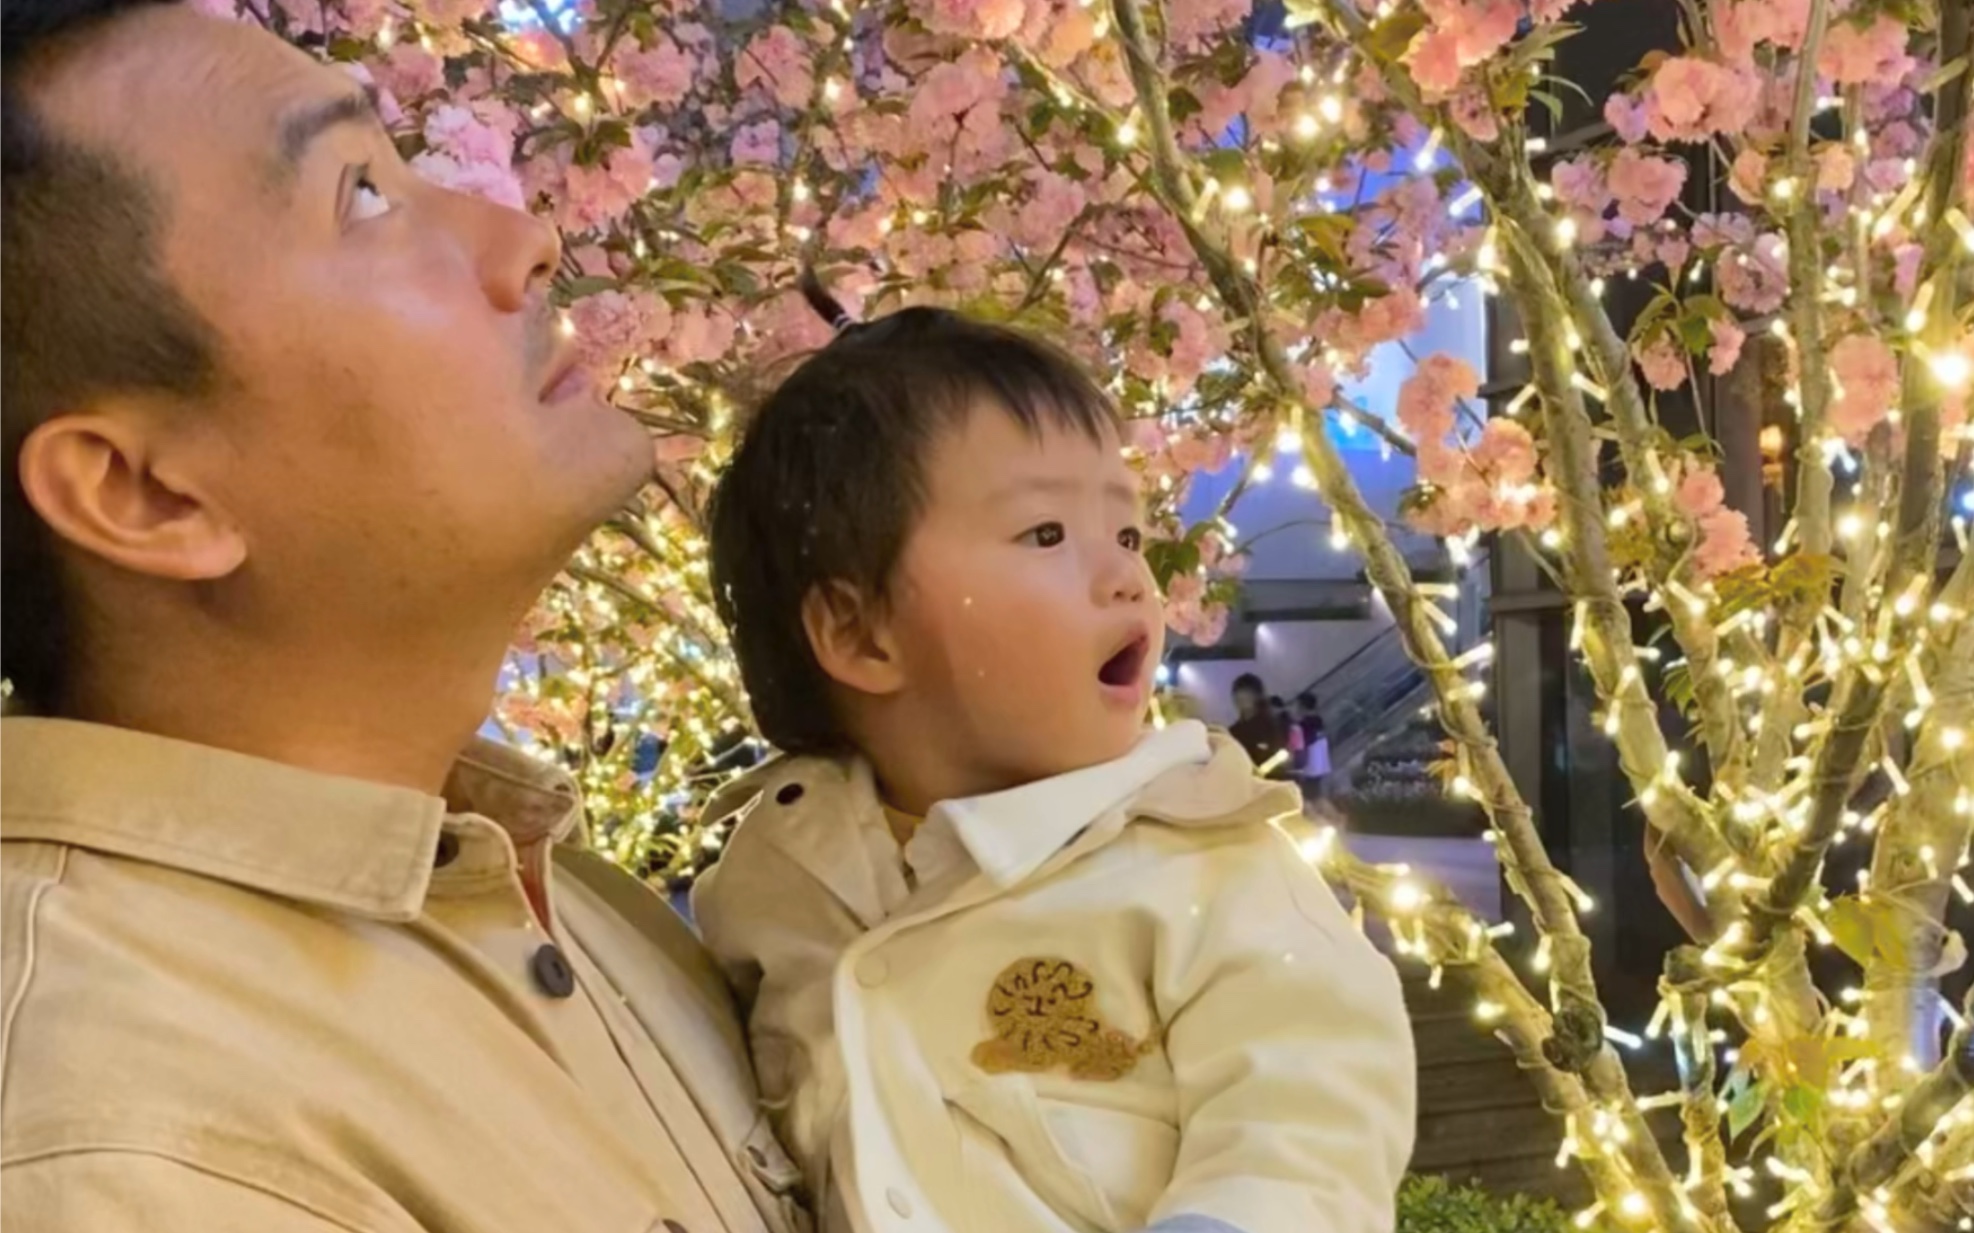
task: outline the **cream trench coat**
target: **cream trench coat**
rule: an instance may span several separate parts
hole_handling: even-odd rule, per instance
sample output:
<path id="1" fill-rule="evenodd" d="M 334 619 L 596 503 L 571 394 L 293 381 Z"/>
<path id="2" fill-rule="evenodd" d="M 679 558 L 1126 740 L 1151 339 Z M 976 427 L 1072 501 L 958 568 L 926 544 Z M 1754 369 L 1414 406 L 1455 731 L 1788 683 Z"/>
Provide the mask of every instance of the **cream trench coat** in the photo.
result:
<path id="1" fill-rule="evenodd" d="M 1256 1233 L 1386 1233 L 1414 1134 L 1415 1064 L 1398 982 L 1275 822 L 1300 806 L 1293 788 L 1259 781 L 1236 743 L 1189 721 L 1150 735 L 1126 758 L 1010 791 L 938 806 L 899 859 L 866 765 L 804 758 L 769 764 L 730 790 L 715 812 L 742 816 L 722 861 L 697 889 L 694 905 L 706 939 L 741 994 L 763 1092 L 785 1141 L 805 1169 L 830 1233 L 1122 1233 L 1143 1229 Z"/>

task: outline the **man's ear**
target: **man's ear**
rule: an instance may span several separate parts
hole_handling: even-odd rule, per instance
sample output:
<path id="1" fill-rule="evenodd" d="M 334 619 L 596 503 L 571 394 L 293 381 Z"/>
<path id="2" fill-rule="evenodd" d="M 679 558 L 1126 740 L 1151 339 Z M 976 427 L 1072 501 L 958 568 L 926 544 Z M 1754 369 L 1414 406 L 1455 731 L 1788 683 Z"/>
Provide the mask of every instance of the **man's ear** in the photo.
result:
<path id="1" fill-rule="evenodd" d="M 244 536 L 183 463 L 168 439 L 156 433 L 146 413 L 114 408 L 96 412 L 59 415 L 34 428 L 23 441 L 17 464 L 22 496 L 57 536 L 89 554 L 133 573 L 179 581 L 207 581 L 225 577 L 240 567 L 246 556 Z"/>
<path id="2" fill-rule="evenodd" d="M 815 586 L 803 600 L 802 619 L 811 649 L 823 671 L 841 685 L 867 695 L 882 696 L 897 693 L 905 684 L 904 666 L 880 605 L 846 582 L 836 581 Z"/>

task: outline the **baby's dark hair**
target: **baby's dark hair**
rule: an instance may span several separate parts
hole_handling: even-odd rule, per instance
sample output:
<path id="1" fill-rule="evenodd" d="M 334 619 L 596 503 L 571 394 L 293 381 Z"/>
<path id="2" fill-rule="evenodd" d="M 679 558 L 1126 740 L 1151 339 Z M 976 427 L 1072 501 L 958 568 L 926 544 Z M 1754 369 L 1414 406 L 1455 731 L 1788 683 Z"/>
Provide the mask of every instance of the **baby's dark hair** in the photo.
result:
<path id="1" fill-rule="evenodd" d="M 803 601 L 819 587 L 844 583 L 869 602 L 883 602 L 901 552 L 928 499 L 924 472 L 931 449 L 942 433 L 958 428 L 972 408 L 989 401 L 1034 435 L 1053 425 L 1103 442 L 1120 430 L 1116 409 L 1090 374 L 1063 350 L 1019 330 L 938 308 L 910 307 L 866 324 L 854 324 L 814 279 L 805 275 L 802 290 L 818 313 L 839 330 L 836 339 L 804 360 L 755 410 L 709 504 L 711 580 L 718 611 L 729 632 L 758 726 L 765 739 L 791 754 L 841 754 L 852 748 L 803 625 Z"/>

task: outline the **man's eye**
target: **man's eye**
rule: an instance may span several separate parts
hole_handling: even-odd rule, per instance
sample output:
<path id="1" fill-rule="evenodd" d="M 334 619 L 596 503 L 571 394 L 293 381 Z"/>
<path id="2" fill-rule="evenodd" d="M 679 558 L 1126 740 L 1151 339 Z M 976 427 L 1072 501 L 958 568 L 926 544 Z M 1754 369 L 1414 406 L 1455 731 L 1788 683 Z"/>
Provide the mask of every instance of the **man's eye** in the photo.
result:
<path id="1" fill-rule="evenodd" d="M 1060 545 L 1066 539 L 1066 530 L 1060 522 L 1048 522 L 1037 526 L 1024 533 L 1020 538 L 1022 542 L 1030 543 L 1037 547 L 1048 548 Z"/>
<path id="2" fill-rule="evenodd" d="M 1143 545 L 1143 532 L 1136 528 L 1127 528 L 1118 534 L 1118 543 L 1127 550 L 1133 552 L 1141 552 Z"/>
<path id="3" fill-rule="evenodd" d="M 366 169 L 357 174 L 350 201 L 350 216 L 353 221 L 363 221 L 381 216 L 394 208 L 392 203 L 377 186 Z"/>

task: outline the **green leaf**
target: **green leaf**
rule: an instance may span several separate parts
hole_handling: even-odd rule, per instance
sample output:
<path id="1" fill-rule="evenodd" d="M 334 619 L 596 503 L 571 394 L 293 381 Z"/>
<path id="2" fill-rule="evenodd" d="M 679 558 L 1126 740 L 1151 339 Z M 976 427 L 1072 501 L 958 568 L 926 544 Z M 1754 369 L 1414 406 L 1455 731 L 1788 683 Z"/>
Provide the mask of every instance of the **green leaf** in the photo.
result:
<path id="1" fill-rule="evenodd" d="M 1705 354 L 1712 342 L 1711 330 L 1708 322 L 1704 316 L 1688 314 L 1680 319 L 1678 327 L 1681 339 L 1687 351 L 1696 355 Z"/>
<path id="2" fill-rule="evenodd" d="M 1363 50 L 1381 62 L 1395 62 L 1409 47 L 1414 37 L 1426 27 L 1427 19 L 1423 11 L 1409 7 L 1401 10 L 1388 19 L 1373 26 L 1362 42 Z"/>
<path id="3" fill-rule="evenodd" d="M 1869 962 L 1875 950 L 1875 924 L 1868 910 L 1855 896 L 1844 896 L 1836 901 L 1826 915 L 1825 922 L 1840 949 L 1849 957 L 1860 964 Z"/>
<path id="4" fill-rule="evenodd" d="M 1729 1104 L 1727 1114 L 1730 1140 L 1738 1138 L 1760 1115 L 1765 1105 L 1765 1085 L 1751 1082 L 1745 1085 L 1733 1098 Z"/>
<path id="5" fill-rule="evenodd" d="M 1563 101 L 1551 92 L 1531 89 L 1525 92 L 1528 98 L 1543 104 L 1550 114 L 1552 122 L 1558 125 L 1562 124 L 1563 112 Z"/>
<path id="6" fill-rule="evenodd" d="M 563 287 L 570 301 L 577 300 L 606 291 L 618 289 L 619 283 L 615 278 L 597 276 L 584 276 L 569 280 Z"/>

